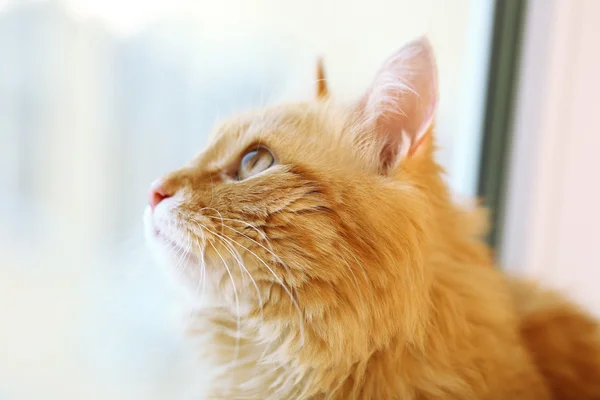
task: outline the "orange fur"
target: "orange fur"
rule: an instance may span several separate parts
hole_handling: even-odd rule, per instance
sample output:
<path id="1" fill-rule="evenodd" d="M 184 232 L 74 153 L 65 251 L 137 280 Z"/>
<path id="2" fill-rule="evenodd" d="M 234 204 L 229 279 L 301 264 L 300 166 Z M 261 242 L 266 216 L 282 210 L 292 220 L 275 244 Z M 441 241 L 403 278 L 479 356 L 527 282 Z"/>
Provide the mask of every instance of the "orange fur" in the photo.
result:
<path id="1" fill-rule="evenodd" d="M 146 215 L 149 239 L 191 290 L 206 302 L 194 315 L 191 333 L 198 340 L 203 360 L 212 365 L 205 395 L 209 398 L 288 399 L 536 399 L 597 399 L 599 374 L 596 324 L 558 297 L 542 295 L 508 279 L 494 266 L 487 245 L 480 239 L 486 227 L 479 211 L 473 212 L 453 203 L 434 155 L 430 110 L 437 100 L 436 89 L 411 69 L 410 92 L 384 81 L 385 97 L 370 99 L 378 93 L 378 85 L 357 108 L 343 106 L 326 96 L 316 101 L 275 107 L 244 114 L 220 126 L 206 150 L 186 166 L 162 178 L 162 189 L 169 197 Z M 278 161 L 275 166 L 247 180 L 236 181 L 232 174 L 245 151 L 259 144 L 269 147 Z M 422 43 L 400 54 L 402 63 L 418 60 L 417 67 L 432 65 L 428 47 Z M 374 107 L 402 102 L 405 111 L 377 109 L 377 114 L 363 115 Z M 410 117 L 422 118 L 425 123 L 405 125 Z M 394 124 L 399 124 L 398 136 L 391 137 Z M 395 68 L 396 58 L 385 64 Z"/>
<path id="2" fill-rule="evenodd" d="M 520 330 L 527 346 L 556 399 L 561 400 L 579 399 L 584 400 L 600 399 L 600 325 L 596 320 L 557 293 L 539 288 L 531 283 L 515 280 L 510 283 L 520 320 Z"/>
<path id="3" fill-rule="evenodd" d="M 329 90 L 328 92 L 327 82 L 325 77 L 325 73 L 324 69 L 323 60 L 319 57 L 317 64 L 317 82 L 316 80 L 317 86 L 317 98 L 327 98 Z"/>

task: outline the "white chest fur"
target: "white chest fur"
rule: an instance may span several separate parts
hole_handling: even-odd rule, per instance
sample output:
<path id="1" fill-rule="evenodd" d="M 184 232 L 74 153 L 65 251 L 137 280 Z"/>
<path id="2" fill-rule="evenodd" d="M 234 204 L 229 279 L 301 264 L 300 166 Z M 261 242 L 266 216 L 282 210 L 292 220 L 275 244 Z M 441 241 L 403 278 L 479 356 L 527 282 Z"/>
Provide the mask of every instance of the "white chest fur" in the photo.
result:
<path id="1" fill-rule="evenodd" d="M 278 399 L 301 399 L 309 397 L 310 371 L 303 371 L 291 360 L 282 353 L 282 340 L 273 340 L 263 333 L 264 327 L 259 327 L 241 319 L 239 329 L 237 319 L 223 310 L 215 309 L 205 309 L 194 314 L 189 325 L 189 335 L 202 367 L 203 376 L 199 377 L 201 399 L 255 399 L 259 400 Z"/>

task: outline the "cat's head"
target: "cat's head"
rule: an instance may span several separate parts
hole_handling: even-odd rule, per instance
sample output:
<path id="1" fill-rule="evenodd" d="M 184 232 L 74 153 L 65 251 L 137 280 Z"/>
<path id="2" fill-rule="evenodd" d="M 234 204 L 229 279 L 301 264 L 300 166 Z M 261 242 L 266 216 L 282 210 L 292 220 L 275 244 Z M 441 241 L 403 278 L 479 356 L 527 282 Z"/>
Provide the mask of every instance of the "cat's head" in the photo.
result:
<path id="1" fill-rule="evenodd" d="M 193 293 L 210 295 L 213 302 L 234 314 L 285 330 L 292 337 L 311 336 L 313 344 L 334 358 L 355 348 L 367 351 L 401 331 L 409 333 L 419 329 L 426 308 L 429 274 L 423 264 L 428 244 L 431 221 L 431 201 L 426 185 L 430 176 L 439 176 L 439 168 L 431 161 L 432 129 L 437 103 L 437 73 L 432 49 L 425 38 L 406 45 L 386 61 L 363 96 L 351 105 L 338 102 L 328 95 L 324 81 L 320 78 L 317 99 L 303 103 L 282 105 L 237 116 L 218 127 L 206 148 L 185 166 L 162 177 L 153 185 L 145 218 L 148 242 Z M 326 344 L 336 342 L 337 351 Z"/>

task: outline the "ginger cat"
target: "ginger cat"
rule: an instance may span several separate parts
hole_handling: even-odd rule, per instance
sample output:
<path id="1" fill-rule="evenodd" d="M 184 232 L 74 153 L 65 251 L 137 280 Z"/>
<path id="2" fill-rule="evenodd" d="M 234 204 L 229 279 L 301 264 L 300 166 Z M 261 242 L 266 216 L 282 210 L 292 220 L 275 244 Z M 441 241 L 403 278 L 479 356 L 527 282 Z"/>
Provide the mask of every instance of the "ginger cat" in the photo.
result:
<path id="1" fill-rule="evenodd" d="M 352 105 L 342 104 L 330 98 L 321 68 L 316 101 L 282 105 L 238 116 L 218 128 L 207 148 L 186 166 L 161 178 L 152 186 L 145 216 L 148 244 L 172 269 L 172 273 L 205 304 L 193 316 L 192 336 L 197 340 L 201 359 L 210 364 L 203 396 L 213 399 L 460 399 L 489 400 L 600 399 L 600 333 L 597 322 L 557 295 L 506 277 L 494 264 L 483 238 L 484 229 L 479 210 L 466 210 L 453 203 L 434 155 L 434 120 L 438 99 L 436 64 L 430 44 L 424 37 L 407 45 L 388 59 L 362 97 Z"/>

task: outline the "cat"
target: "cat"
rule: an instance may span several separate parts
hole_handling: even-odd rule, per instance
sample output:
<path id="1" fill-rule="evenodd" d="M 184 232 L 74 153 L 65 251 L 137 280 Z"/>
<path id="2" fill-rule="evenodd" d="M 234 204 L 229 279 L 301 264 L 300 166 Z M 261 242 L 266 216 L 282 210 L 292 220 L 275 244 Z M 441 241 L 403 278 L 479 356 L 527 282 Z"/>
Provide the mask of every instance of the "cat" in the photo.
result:
<path id="1" fill-rule="evenodd" d="M 320 62 L 316 99 L 300 103 L 286 104 L 241 114 L 218 127 L 205 150 L 185 166 L 162 177 L 151 187 L 145 220 L 148 245 L 192 295 L 202 300 L 204 306 L 194 311 L 189 331 L 200 359 L 212 367 L 203 375 L 205 399 L 471 399 L 488 400 L 600 399 L 600 332 L 596 321 L 557 294 L 505 275 L 495 266 L 485 239 L 484 211 L 453 204 L 439 164 L 435 160 L 434 122 L 438 100 L 437 70 L 432 47 L 425 37 L 405 45 L 385 62 L 362 97 L 350 105 L 337 101 L 329 93 Z"/>

